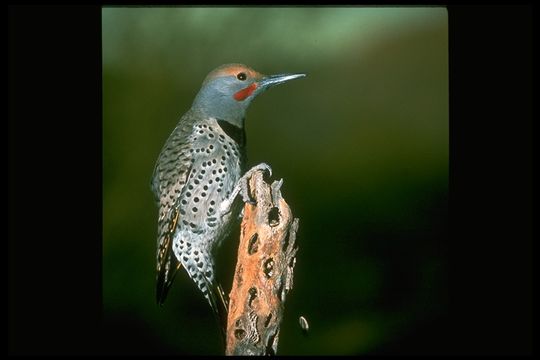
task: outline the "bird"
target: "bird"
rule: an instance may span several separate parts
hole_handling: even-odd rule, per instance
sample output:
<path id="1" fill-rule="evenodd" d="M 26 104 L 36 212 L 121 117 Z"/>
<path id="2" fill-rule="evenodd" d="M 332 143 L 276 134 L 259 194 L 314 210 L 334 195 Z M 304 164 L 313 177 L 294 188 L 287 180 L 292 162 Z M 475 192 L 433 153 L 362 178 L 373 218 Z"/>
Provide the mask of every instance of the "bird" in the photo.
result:
<path id="1" fill-rule="evenodd" d="M 246 149 L 245 118 L 246 112 L 253 99 L 275 85 L 306 76 L 301 73 L 292 74 L 264 75 L 243 64 L 233 63 L 219 66 L 207 75 L 189 110 L 183 115 L 161 149 L 153 171 L 151 186 L 158 209 L 156 299 L 158 304 L 163 305 L 177 272 L 183 268 L 205 297 L 218 321 L 225 327 L 228 307 L 226 297 L 216 277 L 214 255 L 216 250 L 232 229 L 239 221 L 242 202 L 234 201 L 240 193 L 243 201 L 253 203 L 248 193 L 247 182 L 254 171 L 264 170 L 271 175 L 271 167 L 263 162 L 248 170 L 246 164 Z"/>

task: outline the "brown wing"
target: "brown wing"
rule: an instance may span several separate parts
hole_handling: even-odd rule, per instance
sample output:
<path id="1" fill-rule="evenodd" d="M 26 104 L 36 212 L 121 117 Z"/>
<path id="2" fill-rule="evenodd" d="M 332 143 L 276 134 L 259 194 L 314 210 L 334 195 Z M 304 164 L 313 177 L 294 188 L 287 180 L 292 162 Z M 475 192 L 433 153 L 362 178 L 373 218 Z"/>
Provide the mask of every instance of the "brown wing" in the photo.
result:
<path id="1" fill-rule="evenodd" d="M 159 207 L 157 247 L 157 278 L 156 297 L 159 304 L 163 303 L 167 295 L 168 291 L 181 264 L 177 259 L 172 248 L 174 236 L 176 232 L 180 215 L 178 209 L 181 194 L 191 169 L 191 153 L 188 138 L 192 130 L 190 118 L 187 113 L 179 123 L 163 147 L 155 167 L 151 185 Z"/>
<path id="2" fill-rule="evenodd" d="M 171 187 L 170 192 L 173 196 L 165 196 L 161 203 L 160 210 L 160 217 L 158 221 L 158 233 L 157 271 L 156 298 L 159 305 L 163 304 L 176 274 L 181 265 L 173 251 L 172 247 L 180 216 L 178 206 L 181 190 L 185 184 L 185 180 L 189 175 L 191 169 L 189 167 L 177 181 L 176 186 Z"/>
<path id="3" fill-rule="evenodd" d="M 168 220 L 169 226 L 166 233 L 163 236 L 159 244 L 158 252 L 157 273 L 156 299 L 159 305 L 162 305 L 168 293 L 168 291 L 181 264 L 177 259 L 172 249 L 173 236 L 177 225 L 179 214 L 178 210 L 176 208 L 170 212 L 171 216 Z"/>

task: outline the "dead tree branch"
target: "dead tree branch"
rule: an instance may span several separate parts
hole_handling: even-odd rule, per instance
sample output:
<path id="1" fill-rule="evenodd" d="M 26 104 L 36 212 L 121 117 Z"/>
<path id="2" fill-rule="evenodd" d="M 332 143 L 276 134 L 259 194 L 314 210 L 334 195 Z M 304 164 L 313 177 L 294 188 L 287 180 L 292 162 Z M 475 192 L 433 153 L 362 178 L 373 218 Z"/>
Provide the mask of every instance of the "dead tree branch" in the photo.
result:
<path id="1" fill-rule="evenodd" d="M 283 181 L 274 181 L 270 186 L 264 181 L 262 172 L 256 172 L 249 181 L 251 195 L 256 201 L 256 205 L 245 204 L 239 246 L 237 263 L 230 298 L 226 340 L 226 355 L 272 355 L 276 354 L 278 344 L 280 327 L 283 316 L 286 295 L 293 288 L 293 277 L 297 248 L 295 243 L 299 220 L 293 219 L 291 210 L 281 195 L 280 188 Z"/>

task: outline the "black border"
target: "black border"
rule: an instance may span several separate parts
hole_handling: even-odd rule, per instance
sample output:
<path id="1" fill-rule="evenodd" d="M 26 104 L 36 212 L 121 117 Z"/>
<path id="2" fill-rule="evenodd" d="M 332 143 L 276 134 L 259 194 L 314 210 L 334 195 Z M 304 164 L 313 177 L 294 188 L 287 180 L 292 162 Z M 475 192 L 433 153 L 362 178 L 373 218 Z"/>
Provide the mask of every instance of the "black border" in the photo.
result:
<path id="1" fill-rule="evenodd" d="M 101 6 L 9 6 L 8 24 L 8 114 L 8 220 L 9 244 L 8 248 L 9 354 L 84 354 L 101 352 L 100 346 L 101 280 Z M 485 6 L 449 6 L 451 167 L 450 172 L 450 301 L 449 313 L 379 352 L 385 354 L 532 354 L 532 162 L 533 158 L 532 87 L 532 6 Z"/>
<path id="2" fill-rule="evenodd" d="M 71 354 L 95 352 L 101 314 L 101 11 L 99 6 L 9 6 L 8 46 L 9 76 L 8 98 L 9 120 L 8 128 L 9 248 L 8 290 L 9 310 L 9 354 Z"/>

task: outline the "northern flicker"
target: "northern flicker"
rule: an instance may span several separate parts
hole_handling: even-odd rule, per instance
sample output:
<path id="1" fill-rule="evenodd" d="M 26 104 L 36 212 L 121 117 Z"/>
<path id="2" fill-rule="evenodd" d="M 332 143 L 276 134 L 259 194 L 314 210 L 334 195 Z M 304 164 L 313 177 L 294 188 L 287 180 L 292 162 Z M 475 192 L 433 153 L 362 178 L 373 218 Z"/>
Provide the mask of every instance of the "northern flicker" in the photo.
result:
<path id="1" fill-rule="evenodd" d="M 242 64 L 227 64 L 219 67 L 208 74 L 189 111 L 183 115 L 162 149 L 155 166 L 151 186 L 159 208 L 157 251 L 157 302 L 162 304 L 178 270 L 183 267 L 201 291 L 222 323 L 226 319 L 227 305 L 223 292 L 215 276 L 213 252 L 228 234 L 234 224 L 238 221 L 242 203 L 234 201 L 239 192 L 244 202 L 251 201 L 247 189 L 247 182 L 253 171 L 263 169 L 272 172 L 268 165 L 260 164 L 246 172 L 246 141 L 244 125 L 246 111 L 252 100 L 271 86 L 304 76 L 306 74 L 285 74 L 265 76 Z"/>

